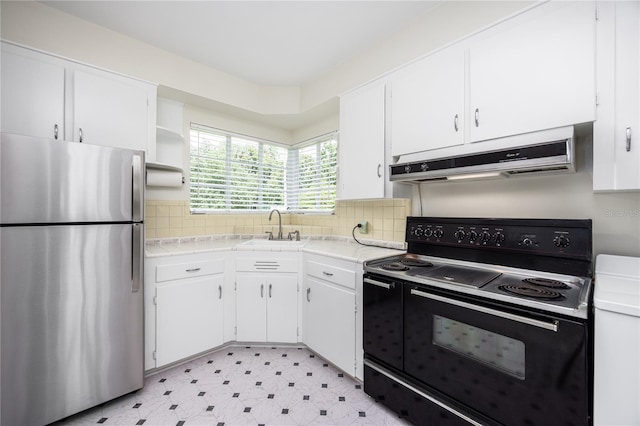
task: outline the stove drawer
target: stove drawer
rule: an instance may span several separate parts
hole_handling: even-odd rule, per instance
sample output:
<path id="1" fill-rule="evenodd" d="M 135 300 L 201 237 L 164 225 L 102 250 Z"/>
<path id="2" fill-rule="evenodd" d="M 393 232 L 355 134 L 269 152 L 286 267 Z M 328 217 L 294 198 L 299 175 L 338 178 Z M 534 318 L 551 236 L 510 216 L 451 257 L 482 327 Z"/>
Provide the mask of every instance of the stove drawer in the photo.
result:
<path id="1" fill-rule="evenodd" d="M 376 276 L 365 275 L 363 282 L 363 299 L 364 303 L 363 314 L 363 343 L 365 354 L 399 370 L 403 370 L 403 323 L 402 306 L 403 300 L 402 283 Z"/>

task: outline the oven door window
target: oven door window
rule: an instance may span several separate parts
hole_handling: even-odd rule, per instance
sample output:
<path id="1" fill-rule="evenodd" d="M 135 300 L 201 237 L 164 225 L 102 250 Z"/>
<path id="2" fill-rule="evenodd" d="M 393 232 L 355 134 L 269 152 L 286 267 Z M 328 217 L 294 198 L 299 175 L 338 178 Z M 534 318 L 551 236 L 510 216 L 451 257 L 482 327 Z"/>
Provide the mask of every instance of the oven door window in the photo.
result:
<path id="1" fill-rule="evenodd" d="M 522 341 L 448 318 L 433 314 L 433 343 L 443 348 L 456 352 L 461 355 L 485 364 L 519 379 L 525 379 L 525 345 Z"/>

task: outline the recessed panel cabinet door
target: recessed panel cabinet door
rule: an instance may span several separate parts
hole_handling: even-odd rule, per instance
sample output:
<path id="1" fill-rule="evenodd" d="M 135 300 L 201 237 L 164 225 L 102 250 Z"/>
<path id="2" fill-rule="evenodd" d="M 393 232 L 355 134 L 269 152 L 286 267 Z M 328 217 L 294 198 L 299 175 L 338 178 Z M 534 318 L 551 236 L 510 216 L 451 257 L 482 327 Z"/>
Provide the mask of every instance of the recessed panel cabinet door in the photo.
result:
<path id="1" fill-rule="evenodd" d="M 224 282 L 224 274 L 217 274 L 193 279 L 174 281 L 169 284 L 158 285 L 156 290 L 157 300 L 157 319 L 156 366 L 160 367 L 167 364 L 213 348 L 223 343 L 223 308 L 221 295 Z"/>
<path id="2" fill-rule="evenodd" d="M 268 275 L 267 280 L 267 340 L 271 342 L 286 342 L 293 343 L 297 342 L 298 311 L 297 310 L 298 304 L 297 275 L 293 274 L 287 275 Z"/>
<path id="3" fill-rule="evenodd" d="M 594 2 L 550 2 L 488 30 L 477 38 L 470 47 L 469 68 L 469 100 L 468 121 L 471 142 L 586 122 L 595 121 L 595 47 L 596 23 Z"/>
<path id="4" fill-rule="evenodd" d="M 148 138 L 148 98 L 147 91 L 143 86 L 119 78 L 115 75 L 102 75 L 98 72 L 75 70 L 73 79 L 74 109 L 72 131 L 74 141 L 92 144 L 109 146 L 128 149 L 146 150 Z"/>
<path id="5" fill-rule="evenodd" d="M 464 124 L 465 77 L 464 49 L 458 47 L 452 47 L 429 56 L 393 74 L 391 85 L 392 96 L 391 107 L 391 150 L 393 156 L 464 144 L 463 128 Z"/>
<path id="6" fill-rule="evenodd" d="M 245 274 L 237 273 L 237 279 L 236 302 L 236 319 L 237 333 L 236 340 L 245 342 L 262 342 L 267 341 L 267 332 L 266 311 L 267 307 L 266 300 L 267 290 L 264 276 L 260 274 Z"/>
<path id="7" fill-rule="evenodd" d="M 64 139 L 64 93 L 65 71 L 62 66 L 35 60 L 3 50 L 1 59 L 2 67 L 1 78 L 2 132 L 33 136 L 54 139 Z"/>

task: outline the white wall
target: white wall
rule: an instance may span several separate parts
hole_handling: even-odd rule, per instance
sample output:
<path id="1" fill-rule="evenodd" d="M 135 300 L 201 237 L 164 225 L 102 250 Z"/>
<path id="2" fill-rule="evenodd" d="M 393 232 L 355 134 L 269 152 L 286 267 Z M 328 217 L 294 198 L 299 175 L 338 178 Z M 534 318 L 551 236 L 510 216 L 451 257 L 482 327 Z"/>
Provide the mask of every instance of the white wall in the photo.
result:
<path id="1" fill-rule="evenodd" d="M 543 218 L 593 219 L 593 246 L 594 256 L 601 253 L 634 256 L 640 256 L 640 193 L 592 193 L 592 145 L 591 136 L 580 138 L 576 144 L 578 172 L 571 174 L 519 177 L 469 182 L 452 182 L 421 184 L 422 213 L 425 216 L 476 217 Z M 419 198 L 415 197 L 413 201 L 414 209 L 413 214 L 420 214 Z"/>

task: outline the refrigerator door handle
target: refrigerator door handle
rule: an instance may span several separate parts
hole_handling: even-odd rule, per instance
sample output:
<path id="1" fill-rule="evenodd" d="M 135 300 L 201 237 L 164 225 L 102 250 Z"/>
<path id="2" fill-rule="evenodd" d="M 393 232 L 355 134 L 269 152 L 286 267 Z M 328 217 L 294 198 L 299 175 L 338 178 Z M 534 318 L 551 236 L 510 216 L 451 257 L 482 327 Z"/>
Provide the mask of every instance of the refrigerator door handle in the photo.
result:
<path id="1" fill-rule="evenodd" d="M 144 215 L 144 197 L 143 193 L 145 184 L 144 179 L 144 153 L 140 152 L 141 153 L 136 152 L 132 158 L 132 170 L 133 174 L 132 191 L 132 218 L 133 222 L 142 222 Z"/>
<path id="2" fill-rule="evenodd" d="M 132 226 L 132 264 L 131 268 L 132 276 L 132 292 L 134 293 L 140 290 L 143 280 L 143 270 L 142 263 L 144 246 L 143 243 L 143 224 L 139 223 L 134 223 Z"/>

